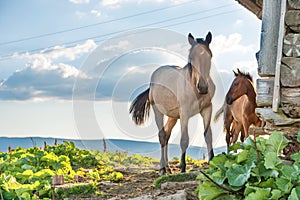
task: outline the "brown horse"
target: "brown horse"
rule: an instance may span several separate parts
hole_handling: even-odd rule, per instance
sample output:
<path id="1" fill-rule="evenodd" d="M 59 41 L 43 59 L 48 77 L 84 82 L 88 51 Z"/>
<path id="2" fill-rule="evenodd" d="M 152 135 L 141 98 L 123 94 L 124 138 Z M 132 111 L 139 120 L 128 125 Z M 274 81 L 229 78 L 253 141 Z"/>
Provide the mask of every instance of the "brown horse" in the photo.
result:
<path id="1" fill-rule="evenodd" d="M 212 38 L 210 31 L 205 39 L 196 39 L 189 33 L 188 40 L 191 46 L 188 59 L 188 64 L 182 68 L 175 66 L 164 66 L 160 67 L 152 74 L 151 78 L 150 87 L 142 93 L 138 95 L 131 105 L 130 110 L 134 122 L 138 125 L 143 124 L 149 114 L 149 108 L 152 107 L 155 117 L 155 121 L 159 131 L 159 139 L 161 147 L 160 175 L 169 171 L 167 149 L 168 143 L 172 130 L 178 119 L 180 119 L 181 129 L 181 138 L 180 145 L 182 150 L 180 168 L 181 166 L 181 172 L 185 172 L 186 168 L 186 163 L 185 159 L 186 153 L 189 143 L 188 126 L 189 118 L 200 113 L 203 119 L 205 140 L 207 145 L 209 159 L 212 159 L 214 155 L 212 145 L 212 135 L 210 123 L 211 121 L 212 105 L 211 100 L 215 92 L 215 86 L 210 76 L 211 61 L 212 55 L 209 45 Z M 164 123 L 164 115 L 169 117 L 165 125 Z"/>
<path id="2" fill-rule="evenodd" d="M 224 129 L 226 130 L 226 134 L 227 150 L 230 145 L 236 143 L 236 142 L 241 131 L 241 140 L 242 142 L 249 136 L 248 131 L 250 125 L 261 126 L 262 122 L 257 116 L 255 112 L 255 108 L 257 107 L 256 100 L 256 93 L 254 89 L 253 84 L 252 76 L 248 73 L 243 73 L 238 68 L 238 72 L 234 72 L 235 77 L 227 94 L 226 95 L 224 104 L 217 112 L 215 116 L 215 122 L 223 111 L 224 115 Z"/>

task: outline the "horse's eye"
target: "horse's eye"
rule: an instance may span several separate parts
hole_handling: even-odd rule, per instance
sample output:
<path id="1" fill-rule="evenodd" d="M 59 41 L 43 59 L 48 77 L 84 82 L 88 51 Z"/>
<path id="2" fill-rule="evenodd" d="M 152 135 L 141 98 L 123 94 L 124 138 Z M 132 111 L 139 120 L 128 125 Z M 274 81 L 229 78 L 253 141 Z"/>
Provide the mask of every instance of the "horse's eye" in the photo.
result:
<path id="1" fill-rule="evenodd" d="M 234 82 L 234 86 L 238 86 L 238 82 Z"/>

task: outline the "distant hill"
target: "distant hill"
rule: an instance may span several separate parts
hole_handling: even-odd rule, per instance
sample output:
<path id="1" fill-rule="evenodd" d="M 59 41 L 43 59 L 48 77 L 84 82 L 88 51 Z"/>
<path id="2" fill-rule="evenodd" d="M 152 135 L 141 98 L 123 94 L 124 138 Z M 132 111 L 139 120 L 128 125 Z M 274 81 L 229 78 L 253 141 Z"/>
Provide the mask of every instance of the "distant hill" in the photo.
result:
<path id="1" fill-rule="evenodd" d="M 28 137 L 24 138 L 20 138 L 0 137 L 0 152 L 7 152 L 9 145 L 13 149 L 19 146 L 23 148 L 29 148 L 35 146 L 43 148 L 45 142 L 49 145 L 54 145 L 56 139 L 58 144 L 63 143 L 63 141 L 73 141 L 77 148 L 92 150 L 98 150 L 103 151 L 104 147 L 103 144 L 103 140 L 79 140 L 55 138 Z M 160 158 L 160 144 L 158 143 L 127 140 L 112 139 L 108 139 L 106 142 L 106 150 L 112 152 L 117 151 L 126 151 L 130 154 L 135 154 L 135 153 L 156 158 Z M 203 147 L 190 146 L 188 149 L 187 154 L 195 159 L 203 159 L 207 153 L 207 148 Z M 169 144 L 169 158 L 177 157 L 179 158 L 181 154 L 180 146 L 176 144 Z M 214 148 L 215 154 L 218 154 L 225 151 L 227 147 Z"/>

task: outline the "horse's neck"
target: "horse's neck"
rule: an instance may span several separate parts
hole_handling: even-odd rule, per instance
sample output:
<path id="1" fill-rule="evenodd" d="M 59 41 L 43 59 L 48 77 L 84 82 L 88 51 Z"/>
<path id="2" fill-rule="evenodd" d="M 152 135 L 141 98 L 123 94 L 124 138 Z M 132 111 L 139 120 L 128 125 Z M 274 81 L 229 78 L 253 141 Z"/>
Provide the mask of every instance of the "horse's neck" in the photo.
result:
<path id="1" fill-rule="evenodd" d="M 187 63 L 184 68 L 185 68 L 187 72 L 189 77 L 192 77 L 192 69 L 193 71 L 191 63 Z"/>
<path id="2" fill-rule="evenodd" d="M 252 87 L 248 89 L 247 92 L 247 94 L 250 104 L 251 107 L 252 105 L 255 109 L 257 107 L 256 100 L 256 93 L 253 86 L 252 86 L 252 83 L 251 85 Z"/>

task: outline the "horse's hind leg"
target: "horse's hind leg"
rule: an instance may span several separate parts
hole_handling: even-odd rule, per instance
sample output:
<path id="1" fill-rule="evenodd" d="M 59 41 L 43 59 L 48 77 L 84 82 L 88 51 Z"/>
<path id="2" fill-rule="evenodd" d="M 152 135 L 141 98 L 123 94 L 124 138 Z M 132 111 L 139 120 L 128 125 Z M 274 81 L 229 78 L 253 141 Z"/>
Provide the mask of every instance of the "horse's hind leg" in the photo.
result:
<path id="1" fill-rule="evenodd" d="M 226 132 L 226 137 L 227 149 L 227 153 L 229 153 L 229 147 L 231 143 L 232 139 L 231 128 L 231 124 L 233 128 L 234 126 L 235 128 L 235 123 L 233 121 L 233 117 L 230 110 L 229 111 L 229 107 L 226 107 L 225 111 L 224 109 L 224 125 Z"/>
<path id="2" fill-rule="evenodd" d="M 207 107 L 202 109 L 200 113 L 203 119 L 204 129 L 205 130 L 204 133 L 205 140 L 207 145 L 208 155 L 209 160 L 211 160 L 214 156 L 214 154 L 212 144 L 212 132 L 210 124 L 211 122 L 212 108 L 212 104 L 211 104 Z"/>
<path id="3" fill-rule="evenodd" d="M 182 153 L 181 158 L 180 166 L 181 170 L 181 174 L 182 173 L 186 172 L 186 161 L 185 159 L 186 155 L 186 151 L 188 147 L 189 143 L 188 126 L 188 122 L 189 118 L 188 117 L 181 114 L 180 116 L 181 130 L 181 138 L 180 145 Z"/>
<path id="4" fill-rule="evenodd" d="M 176 118 L 172 118 L 168 117 L 168 120 L 164 127 L 165 135 L 166 133 L 165 141 L 165 145 L 164 152 L 165 162 L 168 163 L 168 143 L 171 133 L 171 132 L 177 121 L 177 119 Z M 168 164 L 166 168 L 167 173 L 171 173 L 171 171 L 169 167 L 168 168 Z"/>
<path id="5" fill-rule="evenodd" d="M 153 107 L 154 114 L 155 116 L 155 120 L 157 127 L 159 131 L 159 135 L 158 133 L 160 143 L 161 145 L 161 154 L 160 167 L 159 174 L 162 175 L 166 173 L 166 169 L 168 165 L 167 159 L 165 156 L 167 151 L 166 140 L 166 132 L 164 131 L 163 122 L 164 124 L 163 119 L 164 115 L 162 114 L 156 106 L 155 104 L 151 107 Z"/>

